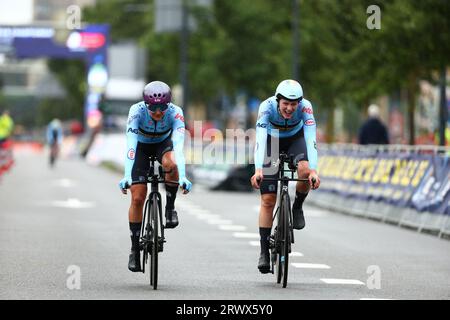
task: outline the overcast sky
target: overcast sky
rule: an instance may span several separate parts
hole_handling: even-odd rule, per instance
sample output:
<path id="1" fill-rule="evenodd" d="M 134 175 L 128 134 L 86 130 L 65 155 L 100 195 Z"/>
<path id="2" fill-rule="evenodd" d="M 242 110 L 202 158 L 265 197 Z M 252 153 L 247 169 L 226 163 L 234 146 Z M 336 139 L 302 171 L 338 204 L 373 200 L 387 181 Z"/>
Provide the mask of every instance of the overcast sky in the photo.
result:
<path id="1" fill-rule="evenodd" d="M 0 0 L 0 25 L 7 25 L 28 24 L 32 22 L 33 16 L 33 0 Z"/>

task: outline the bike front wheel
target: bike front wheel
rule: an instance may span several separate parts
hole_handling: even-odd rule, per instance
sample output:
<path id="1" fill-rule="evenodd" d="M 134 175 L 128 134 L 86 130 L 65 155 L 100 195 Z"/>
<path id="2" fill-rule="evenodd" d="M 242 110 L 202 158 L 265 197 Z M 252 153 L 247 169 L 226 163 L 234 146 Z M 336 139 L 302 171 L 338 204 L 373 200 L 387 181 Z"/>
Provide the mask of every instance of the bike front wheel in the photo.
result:
<path id="1" fill-rule="evenodd" d="M 289 259 L 289 248 L 291 241 L 291 234 L 289 225 L 289 221 L 291 213 L 289 194 L 284 194 L 282 200 L 281 213 L 282 211 L 283 220 L 281 221 L 283 226 L 283 233 L 281 239 L 282 242 L 280 256 L 281 256 L 280 263 L 282 271 L 283 282 L 282 283 L 283 288 L 286 288 L 287 284 L 288 275 Z"/>
<path id="2" fill-rule="evenodd" d="M 159 224 L 159 207 L 158 209 L 159 204 L 156 193 L 154 194 L 151 201 L 150 210 L 150 220 L 152 232 L 152 240 L 151 259 L 151 263 L 150 284 L 155 291 L 157 289 L 158 281 L 158 252 Z"/>

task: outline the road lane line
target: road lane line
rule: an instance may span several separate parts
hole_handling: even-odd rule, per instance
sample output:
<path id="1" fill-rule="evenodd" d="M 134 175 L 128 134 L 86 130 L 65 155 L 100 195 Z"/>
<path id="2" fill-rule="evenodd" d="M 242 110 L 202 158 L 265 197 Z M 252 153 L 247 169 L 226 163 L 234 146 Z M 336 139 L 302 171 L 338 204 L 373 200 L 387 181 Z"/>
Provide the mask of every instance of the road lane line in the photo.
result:
<path id="1" fill-rule="evenodd" d="M 246 226 L 238 225 L 219 225 L 219 229 L 221 230 L 228 231 L 243 231 L 247 230 L 247 228 Z"/>
<path id="2" fill-rule="evenodd" d="M 239 232 L 234 232 L 233 235 L 234 237 L 239 238 L 254 238 L 259 239 L 260 237 L 261 236 L 257 233 L 253 233 Z"/>
<path id="3" fill-rule="evenodd" d="M 202 209 L 188 209 L 189 212 L 194 215 L 209 215 L 211 214 L 210 211 Z"/>
<path id="4" fill-rule="evenodd" d="M 302 253 L 298 252 L 294 252 L 296 251 L 292 252 L 288 255 L 290 256 L 295 257 L 300 257 L 304 256 Z"/>
<path id="5" fill-rule="evenodd" d="M 216 214 L 212 214 L 208 213 L 209 214 L 203 213 L 205 214 L 197 214 L 196 217 L 197 219 L 202 220 L 219 219 L 221 218 L 220 215 Z"/>
<path id="6" fill-rule="evenodd" d="M 56 200 L 48 202 L 38 203 L 38 205 L 47 206 L 59 207 L 62 208 L 77 209 L 92 208 L 96 206 L 97 205 L 93 202 L 83 202 L 78 199 L 74 198 L 70 198 L 64 201 Z"/>
<path id="7" fill-rule="evenodd" d="M 330 269 L 331 267 L 327 265 L 323 264 L 319 264 L 305 263 L 292 263 L 290 264 L 297 268 L 314 269 Z"/>
<path id="8" fill-rule="evenodd" d="M 254 247 L 258 246 L 259 248 L 260 244 L 260 241 L 249 241 L 249 244 L 252 246 L 256 246 Z"/>
<path id="9" fill-rule="evenodd" d="M 364 283 L 358 280 L 352 279 L 330 279 L 322 278 L 320 280 L 328 284 L 340 284 L 359 285 L 365 285 Z"/>
<path id="10" fill-rule="evenodd" d="M 61 187 L 68 188 L 73 187 L 77 185 L 77 183 L 73 180 L 65 178 L 61 178 L 63 179 L 54 180 L 52 183 L 52 185 L 59 187 Z"/>
<path id="11" fill-rule="evenodd" d="M 208 219 L 207 222 L 208 224 L 215 225 L 230 225 L 232 224 L 232 220 L 224 219 Z"/>

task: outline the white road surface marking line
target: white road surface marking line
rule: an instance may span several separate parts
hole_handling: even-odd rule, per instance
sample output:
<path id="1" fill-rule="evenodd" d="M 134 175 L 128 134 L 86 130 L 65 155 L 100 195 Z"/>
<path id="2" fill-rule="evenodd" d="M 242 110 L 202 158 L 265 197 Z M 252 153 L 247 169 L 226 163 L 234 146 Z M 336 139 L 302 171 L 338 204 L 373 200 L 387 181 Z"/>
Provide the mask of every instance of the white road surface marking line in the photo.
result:
<path id="1" fill-rule="evenodd" d="M 202 209 L 187 209 L 188 212 L 194 215 L 207 215 L 211 214 L 210 211 Z"/>
<path id="2" fill-rule="evenodd" d="M 238 225 L 219 225 L 219 229 L 221 230 L 228 231 L 243 231 L 247 230 L 247 228 L 246 226 Z"/>
<path id="3" fill-rule="evenodd" d="M 52 182 L 52 185 L 59 187 L 63 187 L 68 188 L 76 186 L 78 184 L 73 180 L 65 178 L 61 179 L 55 180 Z"/>
<path id="4" fill-rule="evenodd" d="M 259 239 L 260 237 L 261 236 L 257 233 L 252 233 L 238 232 L 234 232 L 233 235 L 234 237 L 239 238 L 255 238 Z"/>
<path id="5" fill-rule="evenodd" d="M 313 210 L 304 209 L 304 213 L 305 217 L 324 217 L 329 215 L 329 213 L 323 210 L 311 209 Z"/>
<path id="6" fill-rule="evenodd" d="M 200 206 L 186 202 L 177 202 L 180 208 L 181 208 L 185 209 L 189 211 L 194 210 L 202 210 L 202 208 Z"/>
<path id="7" fill-rule="evenodd" d="M 197 214 L 196 217 L 197 219 L 202 220 L 219 219 L 221 218 L 220 215 L 216 214 L 204 213 L 202 214 Z"/>
<path id="8" fill-rule="evenodd" d="M 95 203 L 93 202 L 83 202 L 78 199 L 74 198 L 70 198 L 65 201 L 61 201 L 55 200 L 57 201 L 51 201 L 50 204 L 51 206 L 58 207 L 76 209 L 90 208 L 95 207 Z"/>
<path id="9" fill-rule="evenodd" d="M 302 253 L 298 252 L 294 252 L 296 251 L 292 252 L 289 254 L 289 256 L 294 257 L 300 257 L 304 256 Z"/>
<path id="10" fill-rule="evenodd" d="M 208 219 L 207 222 L 208 224 L 215 225 L 230 225 L 232 224 L 232 220 L 222 219 Z"/>
<path id="11" fill-rule="evenodd" d="M 340 284 L 359 285 L 365 285 L 364 283 L 358 280 L 352 279 L 328 279 L 322 278 L 320 280 L 328 284 Z"/>
<path id="12" fill-rule="evenodd" d="M 260 244 L 260 241 L 249 241 L 250 246 L 256 246 L 254 247 L 258 246 L 259 248 Z"/>
<path id="13" fill-rule="evenodd" d="M 330 269 L 331 267 L 327 265 L 323 264 L 304 263 L 303 263 L 291 263 L 291 265 L 297 268 L 314 269 Z"/>
<path id="14" fill-rule="evenodd" d="M 328 214 L 330 213 L 325 210 L 316 209 L 304 208 L 304 213 L 305 217 L 324 217 L 330 215 Z M 254 211 L 259 212 L 260 208 L 259 204 L 258 206 L 254 206 L 253 209 Z"/>

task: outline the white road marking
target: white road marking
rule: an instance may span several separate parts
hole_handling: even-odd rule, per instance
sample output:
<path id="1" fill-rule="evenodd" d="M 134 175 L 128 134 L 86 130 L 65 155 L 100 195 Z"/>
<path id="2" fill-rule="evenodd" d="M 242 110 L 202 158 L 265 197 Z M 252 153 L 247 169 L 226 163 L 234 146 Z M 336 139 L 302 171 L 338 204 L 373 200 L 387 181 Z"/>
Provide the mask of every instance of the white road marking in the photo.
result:
<path id="1" fill-rule="evenodd" d="M 177 202 L 179 206 L 188 211 L 202 210 L 200 206 L 194 204 L 188 203 L 181 202 L 183 203 Z"/>
<path id="2" fill-rule="evenodd" d="M 307 209 L 303 208 L 305 217 L 324 217 L 329 215 L 329 212 L 325 210 L 317 209 L 313 209 L 309 207 Z M 260 206 L 254 206 L 253 209 L 254 211 L 259 212 L 260 208 Z"/>
<path id="3" fill-rule="evenodd" d="M 255 238 L 259 239 L 260 237 L 261 236 L 257 233 L 252 233 L 238 232 L 234 232 L 233 235 L 234 237 L 239 238 Z"/>
<path id="4" fill-rule="evenodd" d="M 328 284 L 340 284 L 359 285 L 365 285 L 364 283 L 358 280 L 352 279 L 326 279 L 322 278 L 320 280 Z"/>
<path id="5" fill-rule="evenodd" d="M 319 264 L 305 263 L 292 263 L 290 264 L 297 268 L 315 269 L 330 269 L 331 267 L 327 265 L 323 264 Z"/>
<path id="6" fill-rule="evenodd" d="M 77 183 L 73 180 L 65 178 L 61 179 L 55 180 L 51 183 L 55 186 L 59 187 L 63 187 L 68 188 L 73 187 L 77 185 Z"/>
<path id="7" fill-rule="evenodd" d="M 329 213 L 323 210 L 314 209 L 310 209 L 306 208 L 308 209 L 304 209 L 304 213 L 305 217 L 324 217 L 329 215 Z"/>
<path id="8" fill-rule="evenodd" d="M 249 244 L 252 246 L 256 246 L 254 247 L 258 246 L 259 248 L 260 244 L 260 241 L 249 241 Z"/>
<path id="9" fill-rule="evenodd" d="M 61 207 L 66 208 L 77 209 L 90 208 L 95 207 L 95 203 L 93 202 L 83 202 L 78 199 L 74 198 L 69 198 L 68 200 L 64 201 L 58 201 L 58 200 L 50 202 L 50 205 L 56 207 Z"/>
<path id="10" fill-rule="evenodd" d="M 203 214 L 197 214 L 196 217 L 197 219 L 202 220 L 219 219 L 221 218 L 220 215 L 216 214 L 205 213 Z"/>
<path id="11" fill-rule="evenodd" d="M 187 209 L 188 212 L 194 215 L 199 215 L 197 216 L 204 215 L 209 215 L 211 214 L 210 211 L 202 209 Z"/>
<path id="12" fill-rule="evenodd" d="M 246 226 L 238 225 L 219 225 L 219 229 L 221 230 L 228 231 L 244 231 L 248 228 Z"/>
<path id="13" fill-rule="evenodd" d="M 291 252 L 289 255 L 293 257 L 297 257 L 295 256 L 299 257 L 301 257 L 304 255 L 302 253 L 298 252 Z"/>
<path id="14" fill-rule="evenodd" d="M 208 219 L 207 222 L 208 224 L 215 225 L 230 225 L 232 224 L 232 220 L 222 219 Z"/>

